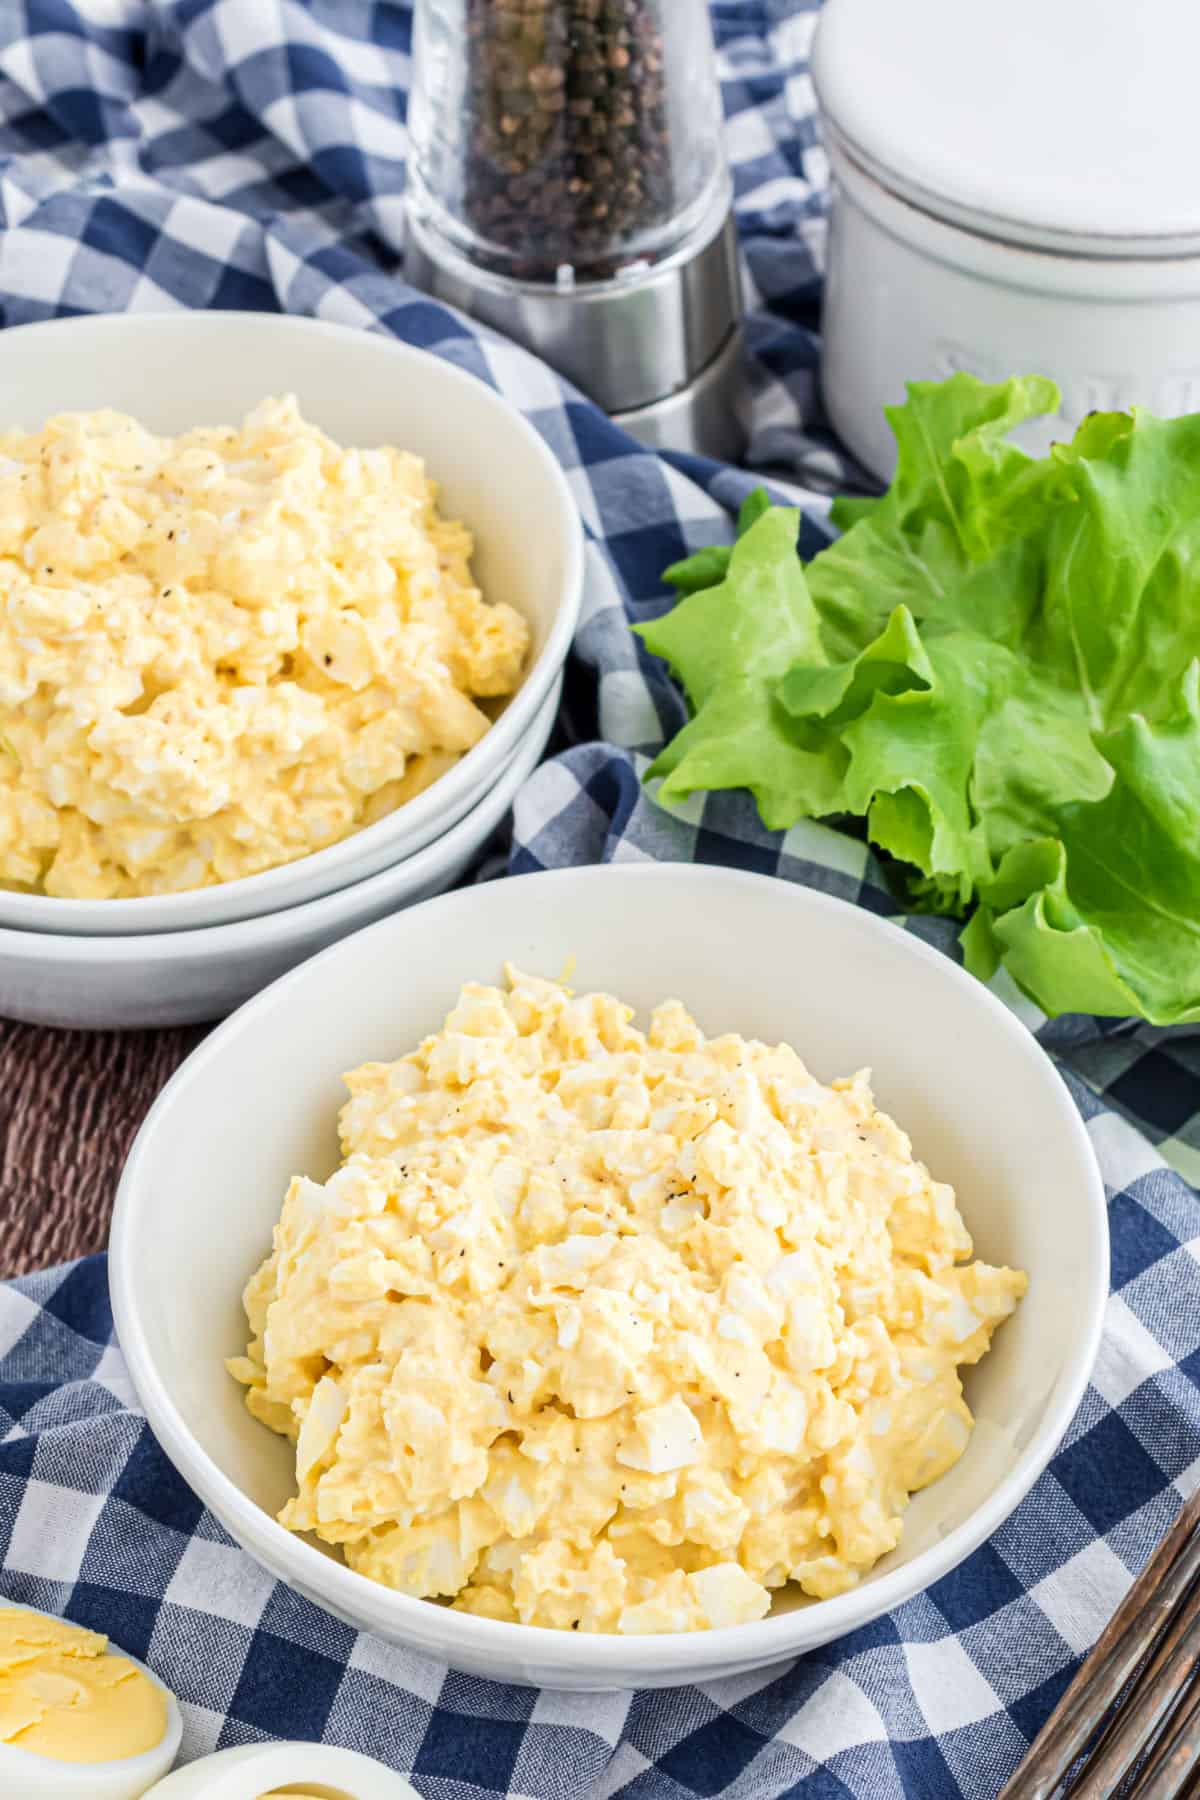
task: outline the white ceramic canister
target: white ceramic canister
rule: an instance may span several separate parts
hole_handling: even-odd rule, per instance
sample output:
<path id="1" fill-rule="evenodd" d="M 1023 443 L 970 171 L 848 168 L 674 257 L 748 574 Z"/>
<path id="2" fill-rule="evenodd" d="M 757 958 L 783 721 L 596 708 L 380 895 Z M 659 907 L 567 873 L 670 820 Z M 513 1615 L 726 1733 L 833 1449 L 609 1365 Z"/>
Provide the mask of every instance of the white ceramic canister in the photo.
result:
<path id="1" fill-rule="evenodd" d="M 822 388 L 831 422 L 851 450 L 881 479 L 893 472 L 894 444 L 881 408 L 903 400 L 905 383 L 968 371 L 990 381 L 1033 372 L 1054 377 L 1063 395 L 1060 415 L 1017 433 L 1030 449 L 1042 450 L 1092 410 L 1124 409 L 1135 403 L 1167 416 L 1200 409 L 1200 24 L 1200 5 L 1180 0 L 828 0 L 817 26 L 811 63 L 834 185 L 823 322 Z"/>

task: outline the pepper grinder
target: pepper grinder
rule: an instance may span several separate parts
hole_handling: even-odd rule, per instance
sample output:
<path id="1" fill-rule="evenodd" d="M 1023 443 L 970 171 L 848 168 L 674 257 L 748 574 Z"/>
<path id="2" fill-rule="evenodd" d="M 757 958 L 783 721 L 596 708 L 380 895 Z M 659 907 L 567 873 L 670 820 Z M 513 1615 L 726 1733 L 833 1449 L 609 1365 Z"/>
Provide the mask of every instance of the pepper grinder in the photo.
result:
<path id="1" fill-rule="evenodd" d="M 416 0 L 414 32 L 406 268 L 411 281 L 536 351 L 646 445 L 736 458 L 745 443 L 737 243 L 707 0 Z"/>

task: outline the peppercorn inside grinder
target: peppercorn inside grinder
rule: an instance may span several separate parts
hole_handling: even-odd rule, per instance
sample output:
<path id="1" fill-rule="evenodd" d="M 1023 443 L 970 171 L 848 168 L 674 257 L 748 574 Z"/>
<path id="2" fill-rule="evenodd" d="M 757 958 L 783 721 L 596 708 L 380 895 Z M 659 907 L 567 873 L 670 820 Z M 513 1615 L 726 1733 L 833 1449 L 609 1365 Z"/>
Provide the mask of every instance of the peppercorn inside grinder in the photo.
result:
<path id="1" fill-rule="evenodd" d="M 416 0 L 411 101 L 407 272 L 411 281 L 533 349 L 648 445 L 735 457 L 745 445 L 740 274 L 707 0 Z"/>

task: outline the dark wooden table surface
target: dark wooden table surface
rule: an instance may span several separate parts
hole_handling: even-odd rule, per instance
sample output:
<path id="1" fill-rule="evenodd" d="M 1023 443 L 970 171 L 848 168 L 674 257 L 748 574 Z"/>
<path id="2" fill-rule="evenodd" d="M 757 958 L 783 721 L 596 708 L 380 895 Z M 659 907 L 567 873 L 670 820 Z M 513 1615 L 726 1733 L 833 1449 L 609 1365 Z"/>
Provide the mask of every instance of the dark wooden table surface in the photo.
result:
<path id="1" fill-rule="evenodd" d="M 138 1127 L 165 1081 L 203 1034 L 203 1028 L 153 1032 L 91 1033 L 53 1030 L 0 1021 L 0 1279 L 104 1248 L 121 1166 Z"/>

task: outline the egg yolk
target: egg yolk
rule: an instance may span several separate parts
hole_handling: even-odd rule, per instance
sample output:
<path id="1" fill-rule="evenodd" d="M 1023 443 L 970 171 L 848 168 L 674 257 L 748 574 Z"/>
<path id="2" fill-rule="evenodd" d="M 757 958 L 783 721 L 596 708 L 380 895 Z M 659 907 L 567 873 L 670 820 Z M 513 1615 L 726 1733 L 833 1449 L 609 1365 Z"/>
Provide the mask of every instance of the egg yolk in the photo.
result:
<path id="1" fill-rule="evenodd" d="M 0 1607 L 0 1744 L 58 1761 L 77 1763 L 106 1762 L 139 1755 L 161 1743 L 167 1727 L 167 1703 L 162 1689 L 128 1658 L 110 1651 L 104 1635 L 23 1609 Z"/>

